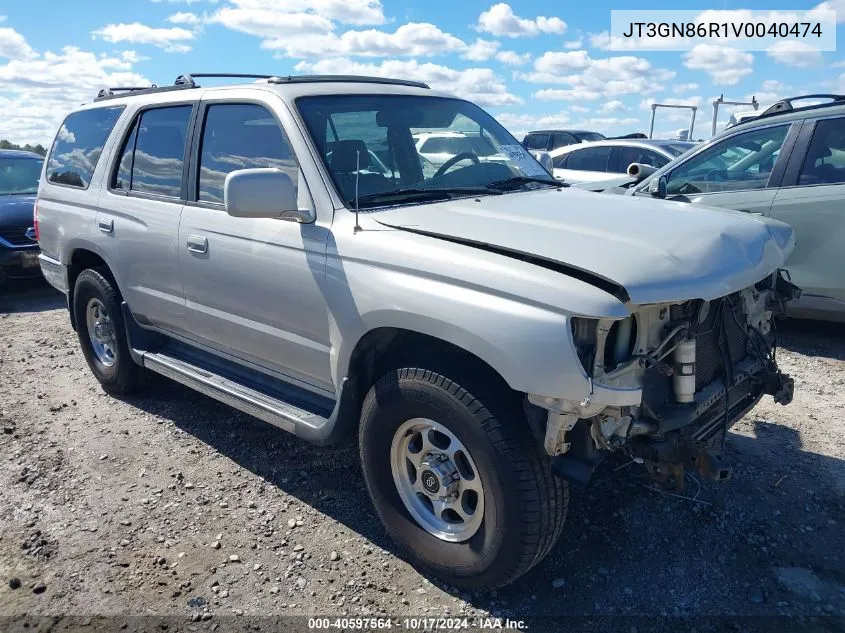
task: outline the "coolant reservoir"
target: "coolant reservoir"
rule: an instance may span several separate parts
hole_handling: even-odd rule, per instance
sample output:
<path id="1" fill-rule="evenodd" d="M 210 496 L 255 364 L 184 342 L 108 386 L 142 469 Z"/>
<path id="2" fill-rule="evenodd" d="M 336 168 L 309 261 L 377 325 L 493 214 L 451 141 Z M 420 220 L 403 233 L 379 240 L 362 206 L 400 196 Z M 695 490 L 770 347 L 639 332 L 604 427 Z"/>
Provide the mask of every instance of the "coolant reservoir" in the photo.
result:
<path id="1" fill-rule="evenodd" d="M 680 403 L 688 403 L 693 401 L 696 389 L 695 371 L 696 353 L 696 344 L 694 339 L 688 339 L 679 343 L 673 352 L 673 377 L 672 382 L 676 401 Z"/>

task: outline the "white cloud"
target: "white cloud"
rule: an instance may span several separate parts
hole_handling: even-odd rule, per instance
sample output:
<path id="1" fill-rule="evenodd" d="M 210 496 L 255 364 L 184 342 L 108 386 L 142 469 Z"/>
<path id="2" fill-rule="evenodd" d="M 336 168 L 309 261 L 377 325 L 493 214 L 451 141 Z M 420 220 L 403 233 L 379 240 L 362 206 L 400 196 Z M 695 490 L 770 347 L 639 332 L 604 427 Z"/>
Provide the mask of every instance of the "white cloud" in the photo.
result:
<path id="1" fill-rule="evenodd" d="M 323 23 L 329 23 L 333 20 L 341 23 L 357 25 L 379 25 L 386 22 L 380 0 L 230 0 L 230 4 L 217 11 L 212 17 L 212 20 L 243 32 L 266 37 L 281 37 L 286 34 L 296 35 L 296 32 L 288 33 L 281 29 L 301 23 L 309 23 L 301 17 L 321 18 Z"/>
<path id="2" fill-rule="evenodd" d="M 699 84 L 695 83 L 681 83 L 673 86 L 673 92 L 676 94 L 681 94 L 685 92 L 691 92 L 699 89 Z"/>
<path id="3" fill-rule="evenodd" d="M 495 55 L 496 60 L 504 64 L 514 66 L 522 65 L 530 61 L 531 57 L 530 53 L 519 54 L 513 51 L 507 50 L 509 51 L 501 51 Z"/>
<path id="4" fill-rule="evenodd" d="M 46 52 L 40 54 L 33 52 L 32 58 L 11 60 L 0 66 L 0 138 L 6 138 L 17 143 L 40 143 L 46 146 L 50 143 L 64 116 L 81 103 L 91 101 L 101 88 L 124 85 L 150 85 L 150 81 L 132 70 L 132 64 L 141 58 L 133 51 L 109 55 L 98 55 L 72 47 L 66 47 L 58 53 Z"/>
<path id="5" fill-rule="evenodd" d="M 764 80 L 761 85 L 763 91 L 774 92 L 779 92 L 787 90 L 789 87 L 778 80 Z"/>
<path id="6" fill-rule="evenodd" d="M 660 82 L 674 78 L 674 72 L 663 69 L 655 69 L 646 59 L 630 56 L 621 56 L 598 59 L 593 58 L 584 50 L 566 52 L 548 51 L 534 61 L 534 72 L 517 74 L 517 77 L 534 83 L 563 84 L 565 88 L 543 89 L 533 93 L 536 98 L 544 100 L 593 100 L 662 89 Z"/>
<path id="7" fill-rule="evenodd" d="M 795 41 L 780 41 L 767 50 L 767 55 L 772 59 L 779 63 L 798 68 L 806 68 L 820 66 L 823 61 L 823 57 L 822 53 L 806 43 Z"/>
<path id="8" fill-rule="evenodd" d="M 201 23 L 201 18 L 194 13 L 186 12 L 178 12 L 171 15 L 165 20 L 174 24 L 178 24 L 195 26 Z"/>
<path id="9" fill-rule="evenodd" d="M 622 101 L 618 100 L 611 100 L 606 102 L 599 107 L 599 112 L 604 113 L 622 112 L 626 112 L 628 109 Z"/>
<path id="10" fill-rule="evenodd" d="M 569 109 L 573 112 L 582 113 L 586 113 L 591 111 L 591 109 L 587 107 L 578 105 L 576 104 L 572 104 Z"/>
<path id="11" fill-rule="evenodd" d="M 476 27 L 477 31 L 490 33 L 494 35 L 514 38 L 518 37 L 535 36 L 542 33 L 551 34 L 563 34 L 566 30 L 567 26 L 564 21 L 556 17 L 546 17 L 540 16 L 533 19 L 522 18 L 515 15 L 509 4 L 499 2 L 480 14 Z"/>
<path id="12" fill-rule="evenodd" d="M 487 40 L 478 38 L 466 51 L 462 56 L 465 59 L 473 61 L 485 61 L 493 57 L 500 46 L 500 42 Z"/>
<path id="13" fill-rule="evenodd" d="M 837 23 L 845 23 L 845 0 L 828 0 L 815 6 L 811 11 L 828 10 L 832 10 L 836 11 L 836 19 Z"/>
<path id="14" fill-rule="evenodd" d="M 100 29 L 93 31 L 92 34 L 112 43 L 124 43 L 149 44 L 170 52 L 187 52 L 192 48 L 183 42 L 194 40 L 194 32 L 180 27 L 162 28 L 156 28 L 135 22 L 130 24 L 110 24 Z"/>
<path id="15" fill-rule="evenodd" d="M 295 65 L 295 71 L 322 74 L 350 74 L 389 77 L 404 77 L 428 83 L 432 88 L 453 94 L 472 101 L 483 106 L 505 106 L 523 103 L 521 99 L 508 91 L 504 81 L 489 68 L 472 68 L 457 70 L 444 66 L 431 63 L 420 63 L 415 60 L 385 60 L 377 64 L 357 62 L 339 57 L 311 62 L 302 61 Z"/>
<path id="16" fill-rule="evenodd" d="M 557 129 L 570 127 L 570 114 L 564 110 L 557 113 L 538 116 L 522 114 L 508 113 L 501 113 L 495 117 L 502 125 L 516 137 L 520 139 L 531 130 L 546 129 Z"/>
<path id="17" fill-rule="evenodd" d="M 278 50 L 282 56 L 300 58 L 357 55 L 367 57 L 410 56 L 427 56 L 466 51 L 468 47 L 462 40 L 441 30 L 436 25 L 425 23 L 407 23 L 397 28 L 396 32 L 390 33 L 374 29 L 358 31 L 353 30 L 347 31 L 338 36 L 331 33 L 321 36 L 303 37 L 287 36 L 262 41 L 263 49 Z"/>
<path id="18" fill-rule="evenodd" d="M 276 11 L 272 9 L 225 7 L 211 16 L 208 21 L 219 23 L 230 29 L 259 37 L 274 38 L 284 33 L 293 41 L 305 36 L 330 33 L 334 28 L 330 19 L 325 16 L 301 12 L 297 13 Z"/>
<path id="19" fill-rule="evenodd" d="M 564 48 L 568 50 L 575 50 L 583 48 L 583 39 L 579 37 L 578 39 L 564 42 Z"/>
<path id="20" fill-rule="evenodd" d="M 0 58 L 13 59 L 24 59 L 33 57 L 35 53 L 26 41 L 23 35 L 11 28 L 4 27 L 0 29 Z M 4 15 L 0 22 L 6 21 Z"/>
<path id="21" fill-rule="evenodd" d="M 717 85 L 735 85 L 743 78 L 751 74 L 754 57 L 751 53 L 740 51 L 735 49 L 708 44 L 699 44 L 683 55 L 683 65 L 692 70 L 700 70 L 706 72 L 710 77 L 713 83 Z"/>

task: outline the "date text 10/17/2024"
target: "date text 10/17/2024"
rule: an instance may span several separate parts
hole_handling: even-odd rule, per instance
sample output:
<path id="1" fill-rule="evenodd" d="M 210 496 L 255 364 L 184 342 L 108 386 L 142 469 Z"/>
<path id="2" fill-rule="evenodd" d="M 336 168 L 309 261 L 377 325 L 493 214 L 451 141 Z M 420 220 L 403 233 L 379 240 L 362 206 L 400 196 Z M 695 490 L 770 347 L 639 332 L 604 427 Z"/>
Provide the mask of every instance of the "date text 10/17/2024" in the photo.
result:
<path id="1" fill-rule="evenodd" d="M 405 630 L 504 630 L 519 631 L 528 629 L 527 623 L 522 620 L 512 620 L 508 618 L 438 618 L 416 617 L 392 618 L 308 618 L 308 629 L 313 630 L 353 630 L 357 629 L 366 630 L 391 629 L 395 628 Z"/>

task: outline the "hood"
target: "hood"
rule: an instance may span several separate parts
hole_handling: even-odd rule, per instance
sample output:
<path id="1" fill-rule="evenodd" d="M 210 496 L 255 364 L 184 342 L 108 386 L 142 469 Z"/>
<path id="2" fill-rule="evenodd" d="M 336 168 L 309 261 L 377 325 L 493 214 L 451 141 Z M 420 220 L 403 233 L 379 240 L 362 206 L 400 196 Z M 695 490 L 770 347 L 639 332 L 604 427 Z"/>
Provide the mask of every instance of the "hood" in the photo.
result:
<path id="1" fill-rule="evenodd" d="M 36 197 L 33 195 L 0 195 L 0 227 L 7 228 L 31 227 L 33 224 L 33 209 Z"/>
<path id="2" fill-rule="evenodd" d="M 555 269 L 603 288 L 627 302 L 642 304 L 717 298 L 757 283 L 782 265 L 795 244 L 792 229 L 784 223 L 745 214 L 669 201 L 621 196 L 608 196 L 572 189 L 547 189 L 373 211 L 371 216 L 383 225 L 465 244 Z"/>

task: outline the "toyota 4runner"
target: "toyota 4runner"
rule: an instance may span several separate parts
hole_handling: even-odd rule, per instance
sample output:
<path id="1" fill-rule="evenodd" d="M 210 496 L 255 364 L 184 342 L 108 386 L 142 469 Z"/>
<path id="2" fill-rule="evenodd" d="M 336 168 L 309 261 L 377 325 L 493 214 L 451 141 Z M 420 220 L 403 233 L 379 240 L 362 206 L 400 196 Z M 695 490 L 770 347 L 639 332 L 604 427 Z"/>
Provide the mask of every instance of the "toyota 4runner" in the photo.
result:
<path id="1" fill-rule="evenodd" d="M 466 100 L 440 94 L 417 82 L 357 77 L 255 77 L 255 83 L 205 88 L 185 74 L 171 87 L 106 91 L 65 118 L 45 164 L 35 210 L 43 273 L 67 297 L 70 319 L 91 370 L 107 392 L 123 395 L 139 385 L 147 370 L 167 376 L 313 443 L 358 440 L 363 474 L 377 514 L 410 562 L 453 585 L 491 588 L 510 583 L 544 558 L 563 529 L 570 482 L 585 483 L 603 456 L 618 451 L 646 465 L 654 476 L 682 481 L 685 466 L 723 479 L 728 471 L 717 455 L 729 428 L 767 393 L 784 405 L 792 399 L 792 382 L 776 366 L 773 318 L 798 291 L 779 269 L 793 247 L 792 229 L 778 221 L 658 200 L 600 196 L 561 185 L 490 115 Z M 427 174 L 414 141 L 415 134 L 461 132 L 502 157 L 484 161 L 471 150 L 456 154 Z"/>

